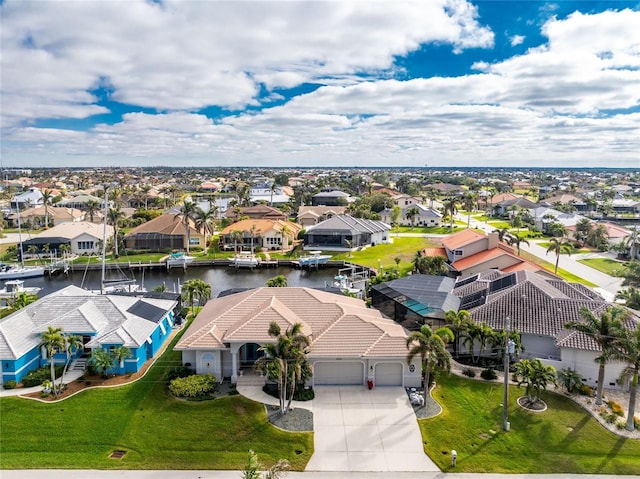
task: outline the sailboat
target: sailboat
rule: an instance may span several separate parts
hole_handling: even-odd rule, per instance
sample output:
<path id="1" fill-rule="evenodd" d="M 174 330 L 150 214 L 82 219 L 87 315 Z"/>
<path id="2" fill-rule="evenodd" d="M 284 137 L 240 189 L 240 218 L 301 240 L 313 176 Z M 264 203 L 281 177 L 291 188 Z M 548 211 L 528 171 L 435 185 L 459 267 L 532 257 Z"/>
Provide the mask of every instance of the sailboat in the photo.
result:
<path id="1" fill-rule="evenodd" d="M 20 215 L 19 206 L 17 209 L 17 220 L 19 244 L 18 243 L 19 253 L 20 265 L 12 264 L 0 264 L 0 280 L 8 280 L 21 279 L 44 276 L 45 270 L 44 266 L 24 266 L 24 257 L 22 245 Z"/>
<path id="2" fill-rule="evenodd" d="M 107 188 L 105 188 L 105 197 L 103 229 L 103 237 L 101 257 L 102 266 L 101 273 L 100 294 L 109 294 L 121 292 L 126 292 L 130 293 L 144 291 L 134 278 L 127 277 L 118 267 L 119 276 L 115 278 L 106 278 L 106 244 L 107 240 L 106 235 L 106 229 L 108 213 L 108 197 Z"/>

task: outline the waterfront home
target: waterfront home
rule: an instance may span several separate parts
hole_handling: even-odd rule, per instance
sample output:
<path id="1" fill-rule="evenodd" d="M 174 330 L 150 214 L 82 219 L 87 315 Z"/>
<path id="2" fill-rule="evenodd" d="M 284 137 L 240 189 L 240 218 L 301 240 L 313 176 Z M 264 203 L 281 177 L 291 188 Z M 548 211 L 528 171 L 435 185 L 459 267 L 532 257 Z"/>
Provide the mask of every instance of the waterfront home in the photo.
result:
<path id="1" fill-rule="evenodd" d="M 297 322 L 302 324 L 302 332 L 310 338 L 308 360 L 314 370 L 310 385 L 364 385 L 369 379 L 377 386 L 396 386 L 415 387 L 421 385 L 421 369 L 418 356 L 410 365 L 406 363 L 407 349 L 406 345 L 407 331 L 375 310 L 367 307 L 364 301 L 338 294 L 301 287 L 276 288 L 263 287 L 229 295 L 208 301 L 174 348 L 182 353 L 182 363 L 199 374 L 210 373 L 221 379 L 228 378 L 235 384 L 243 373 L 251 374 L 254 362 L 262 355 L 261 346 L 275 341 L 268 333 L 270 322 L 275 321 L 283 332 Z"/>
<path id="2" fill-rule="evenodd" d="M 398 219 L 398 224 L 404 226 L 440 227 L 443 215 L 439 212 L 432 208 L 426 207 L 419 203 L 410 203 L 410 204 L 400 206 L 401 210 L 401 213 Z M 386 208 L 380 212 L 381 220 L 388 224 L 392 223 L 393 210 L 390 208 Z"/>
<path id="3" fill-rule="evenodd" d="M 48 221 L 49 225 L 55 226 L 63 223 L 84 221 L 85 217 L 85 212 L 72 208 L 57 208 L 41 206 L 37 206 L 20 211 L 20 221 L 21 225 L 30 225 L 35 229 L 42 228 L 48 225 L 44 224 Z M 7 218 L 17 225 L 17 214 L 15 213 Z"/>
<path id="4" fill-rule="evenodd" d="M 154 251 L 173 250 L 183 250 L 187 248 L 187 238 L 186 229 L 183 219 L 180 215 L 172 214 L 163 214 L 134 228 L 124 237 L 124 241 L 126 248 L 134 250 L 150 250 Z M 189 219 L 189 247 L 204 247 L 204 237 L 202 233 L 196 229 L 193 220 Z"/>
<path id="5" fill-rule="evenodd" d="M 304 236 L 304 250 L 321 250 L 344 251 L 386 243 L 390 242 L 390 225 L 381 221 L 357 218 L 347 215 L 337 215 L 308 228 Z"/>
<path id="6" fill-rule="evenodd" d="M 97 255 L 101 253 L 101 245 L 105 231 L 108 239 L 113 236 L 113 226 L 109 225 L 101 225 L 85 221 L 78 222 L 65 222 L 44 231 L 23 242 L 22 249 L 26 256 L 41 255 L 51 253 L 58 257 L 62 257 L 60 249 L 61 245 L 69 245 L 69 253 L 76 255 Z M 31 246 L 35 247 L 36 251 L 32 253 L 29 251 Z"/>
<path id="7" fill-rule="evenodd" d="M 346 206 L 303 206 L 298 209 L 297 218 L 296 216 L 297 222 L 301 224 L 303 228 L 307 228 L 338 215 L 342 215 L 346 213 Z"/>
<path id="8" fill-rule="evenodd" d="M 245 219 L 232 224 L 223 229 L 220 233 L 220 248 L 224 250 L 239 250 L 260 251 L 261 249 L 274 250 L 282 250 L 286 251 L 290 249 L 301 228 L 299 224 L 288 221 L 260 219 L 258 220 L 250 219 Z"/>
<path id="9" fill-rule="evenodd" d="M 116 364 L 106 373 L 115 374 L 138 372 L 146 362 L 155 356 L 170 334 L 177 316 L 178 299 L 147 298 L 121 295 L 99 295 L 75 286 L 68 287 L 48 295 L 0 320 L 0 363 L 2 367 L 2 383 L 12 379 L 18 382 L 30 371 L 49 364 L 49 359 L 40 346 L 42 333 L 50 327 L 62 329 L 64 334 L 81 336 L 83 346 L 75 353 L 75 357 L 90 353 L 97 348 L 108 350 L 120 346 L 127 347 L 133 354 L 121 364 Z M 66 360 L 66 354 L 60 352 L 54 356 L 54 362 L 63 364 Z"/>

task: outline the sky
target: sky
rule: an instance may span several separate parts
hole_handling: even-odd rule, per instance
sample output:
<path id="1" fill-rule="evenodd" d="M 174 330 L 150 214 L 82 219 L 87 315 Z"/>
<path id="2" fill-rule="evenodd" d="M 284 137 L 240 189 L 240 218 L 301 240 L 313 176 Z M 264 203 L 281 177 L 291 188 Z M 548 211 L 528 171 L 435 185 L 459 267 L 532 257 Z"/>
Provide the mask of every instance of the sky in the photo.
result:
<path id="1" fill-rule="evenodd" d="M 399 0 L 267 1 L 165 0 L 0 0 L 0 114 L 2 167 L 169 166 L 378 167 L 616 167 L 640 169 L 640 1 Z"/>

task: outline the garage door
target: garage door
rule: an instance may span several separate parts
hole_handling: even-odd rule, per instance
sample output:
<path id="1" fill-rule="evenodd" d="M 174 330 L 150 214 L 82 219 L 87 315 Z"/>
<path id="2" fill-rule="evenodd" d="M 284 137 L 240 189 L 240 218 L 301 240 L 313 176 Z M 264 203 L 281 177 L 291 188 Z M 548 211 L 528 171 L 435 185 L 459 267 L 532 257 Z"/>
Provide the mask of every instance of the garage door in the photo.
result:
<path id="1" fill-rule="evenodd" d="M 403 386 L 403 367 L 402 363 L 379 363 L 375 365 L 375 386 Z"/>
<path id="2" fill-rule="evenodd" d="M 323 362 L 315 363 L 314 368 L 314 385 L 362 385 L 364 382 L 364 365 L 360 362 L 343 362 Z"/>

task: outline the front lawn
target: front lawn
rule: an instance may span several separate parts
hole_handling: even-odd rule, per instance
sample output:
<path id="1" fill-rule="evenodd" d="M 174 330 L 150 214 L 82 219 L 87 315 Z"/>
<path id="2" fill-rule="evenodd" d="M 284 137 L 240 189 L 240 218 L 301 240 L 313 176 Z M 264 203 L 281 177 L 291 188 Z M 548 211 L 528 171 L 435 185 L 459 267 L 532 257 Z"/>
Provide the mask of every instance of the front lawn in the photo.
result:
<path id="1" fill-rule="evenodd" d="M 462 472 L 559 474 L 563 473 L 631 475 L 640 474 L 640 441 L 618 436 L 606 430 L 587 412 L 567 398 L 547 392 L 543 397 L 548 406 L 547 411 L 540 413 L 528 412 L 517 405 L 516 400 L 525 390 L 511 385 L 509 392 L 509 404 L 508 415 L 511 426 L 511 432 L 502 432 L 502 407 L 503 385 L 452 376 L 447 377 L 440 376 L 433 396 L 444 408 L 439 416 L 419 421 L 427 453 L 444 472 Z M 454 448 L 457 452 L 457 465 L 452 469 L 450 452 Z"/>
<path id="2" fill-rule="evenodd" d="M 391 269 L 396 268 L 395 258 L 400 257 L 400 263 L 398 268 L 402 274 L 405 274 L 413 269 L 413 260 L 417 251 L 430 247 L 440 247 L 440 241 L 436 239 L 431 239 L 423 237 L 397 237 L 391 234 L 392 244 L 381 244 L 367 248 L 361 251 L 346 252 L 342 252 L 333 256 L 331 260 L 344 260 L 360 265 L 377 269 L 379 266 L 383 269 Z"/>
<path id="3" fill-rule="evenodd" d="M 267 466 L 282 458 L 289 459 L 294 470 L 303 470 L 313 451 L 313 433 L 287 433 L 276 428 L 269 423 L 263 406 L 238 395 L 209 401 L 191 402 L 176 399 L 169 395 L 162 377 L 166 370 L 180 364 L 180 354 L 169 348 L 144 378 L 133 384 L 117 388 L 89 390 L 58 403 L 45 403 L 10 397 L 0 399 L 0 429 L 2 436 L 0 443 L 0 468 L 13 469 L 53 468 L 90 469 L 241 469 L 246 461 L 248 450 L 253 449 Z M 109 459 L 109 454 L 115 450 L 128 451 L 123 459 Z"/>
<path id="4" fill-rule="evenodd" d="M 613 276 L 617 276 L 617 274 L 623 270 L 625 266 L 624 262 L 615 260 L 610 258 L 593 258 L 589 259 L 578 260 L 579 262 L 604 273 Z"/>

